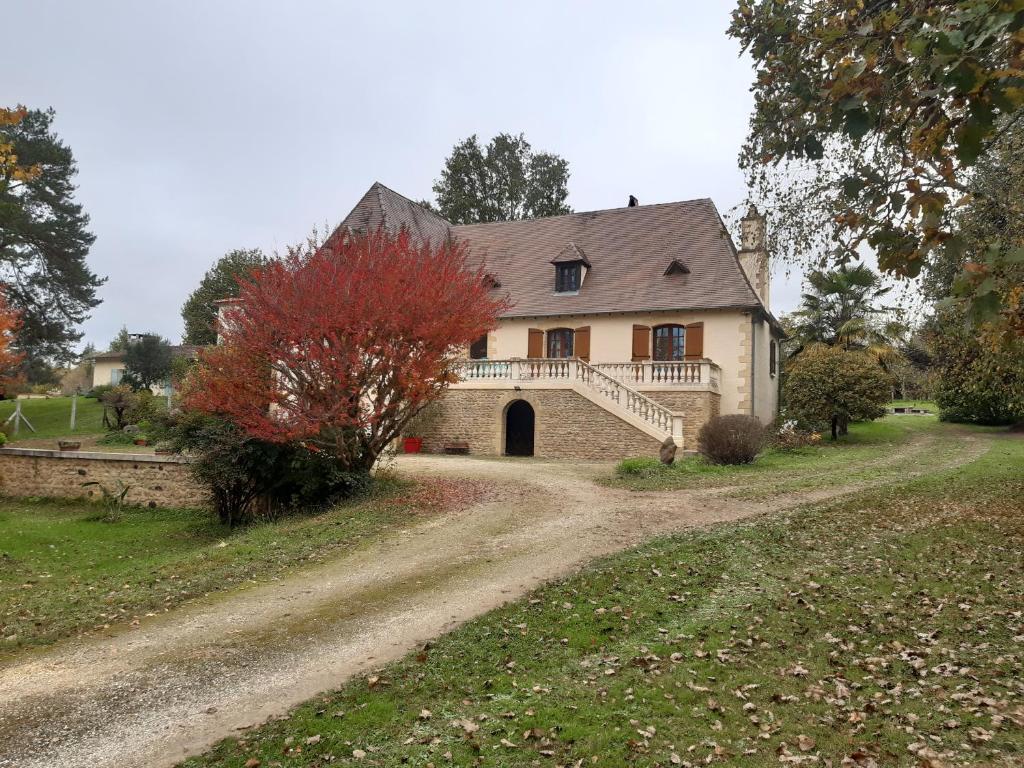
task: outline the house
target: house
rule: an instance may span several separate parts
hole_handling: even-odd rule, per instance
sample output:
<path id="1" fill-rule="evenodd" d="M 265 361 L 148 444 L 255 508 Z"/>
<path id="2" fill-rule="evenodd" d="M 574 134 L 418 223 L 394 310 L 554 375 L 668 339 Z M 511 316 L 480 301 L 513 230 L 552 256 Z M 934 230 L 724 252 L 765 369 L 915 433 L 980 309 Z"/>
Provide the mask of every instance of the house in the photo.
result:
<path id="1" fill-rule="evenodd" d="M 124 351 L 107 351 L 92 355 L 89 359 L 93 362 L 92 387 L 103 385 L 119 385 L 126 369 L 125 356 Z M 193 345 L 171 346 L 172 357 L 193 359 L 197 357 L 200 347 Z M 170 381 L 162 385 L 154 385 L 150 390 L 156 395 L 166 395 L 170 388 Z"/>
<path id="2" fill-rule="evenodd" d="M 626 207 L 529 220 L 457 226 L 381 184 L 375 183 L 342 222 L 339 231 L 407 230 L 413 237 L 434 242 L 450 237 L 467 244 L 472 257 L 481 263 L 495 291 L 507 292 L 512 303 L 496 328 L 471 346 L 459 366 L 460 379 L 409 428 L 428 450 L 439 452 L 454 443 L 467 443 L 470 454 L 614 459 L 632 455 L 653 455 L 668 436 L 685 450 L 694 450 L 698 429 L 715 414 L 753 414 L 767 424 L 775 418 L 778 408 L 780 344 L 785 332 L 770 311 L 770 280 L 764 218 L 752 207 L 741 223 L 741 241 L 737 249 L 711 199 L 639 206 L 632 197 Z"/>

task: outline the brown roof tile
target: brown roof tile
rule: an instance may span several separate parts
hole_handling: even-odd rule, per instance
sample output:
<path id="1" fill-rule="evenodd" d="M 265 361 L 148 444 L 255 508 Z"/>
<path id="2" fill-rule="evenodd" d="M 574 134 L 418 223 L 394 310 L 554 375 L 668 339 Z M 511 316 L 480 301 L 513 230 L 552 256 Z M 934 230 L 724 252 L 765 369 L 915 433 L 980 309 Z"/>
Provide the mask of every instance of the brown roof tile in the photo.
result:
<path id="1" fill-rule="evenodd" d="M 412 236 L 420 240 L 435 243 L 442 242 L 448 238 L 451 225 L 444 218 L 394 191 L 379 182 L 375 182 L 341 223 L 339 229 L 346 228 L 350 230 L 366 233 L 375 231 L 379 228 L 395 233 L 404 226 Z"/>
<path id="2" fill-rule="evenodd" d="M 456 226 L 381 184 L 374 184 L 340 226 L 364 232 L 382 226 L 393 233 L 404 226 L 415 236 L 435 242 L 449 235 L 469 245 L 471 254 L 509 295 L 513 305 L 505 317 L 518 317 L 638 311 L 763 308 L 739 265 L 734 245 L 711 199 L 619 208 L 537 219 Z M 590 267 L 578 294 L 554 293 L 555 262 L 581 259 Z M 668 269 L 675 261 L 685 265 L 689 272 Z"/>

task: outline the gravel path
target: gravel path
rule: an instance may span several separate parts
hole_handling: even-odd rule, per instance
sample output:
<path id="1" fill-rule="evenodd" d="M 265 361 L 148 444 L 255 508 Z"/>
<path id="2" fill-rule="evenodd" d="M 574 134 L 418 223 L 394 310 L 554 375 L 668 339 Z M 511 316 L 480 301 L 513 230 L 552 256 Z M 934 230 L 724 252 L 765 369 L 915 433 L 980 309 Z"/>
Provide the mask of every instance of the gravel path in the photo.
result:
<path id="1" fill-rule="evenodd" d="M 422 522 L 350 554 L 276 582 L 212 598 L 143 622 L 141 627 L 110 637 L 68 643 L 0 667 L 0 768 L 122 768 L 170 766 L 238 730 L 266 720 L 321 691 L 339 686 L 347 677 L 397 658 L 425 641 L 595 557 L 629 547 L 660 533 L 737 519 L 806 501 L 808 495 L 794 494 L 765 501 L 743 501 L 709 492 L 633 493 L 597 486 L 592 479 L 609 468 L 601 465 L 423 456 L 400 458 L 398 472 L 409 476 L 440 474 L 493 480 L 509 490 L 497 500 Z M 966 446 L 954 463 L 965 462 L 982 450 L 981 440 Z M 832 488 L 826 495 L 838 495 L 844 488 Z"/>

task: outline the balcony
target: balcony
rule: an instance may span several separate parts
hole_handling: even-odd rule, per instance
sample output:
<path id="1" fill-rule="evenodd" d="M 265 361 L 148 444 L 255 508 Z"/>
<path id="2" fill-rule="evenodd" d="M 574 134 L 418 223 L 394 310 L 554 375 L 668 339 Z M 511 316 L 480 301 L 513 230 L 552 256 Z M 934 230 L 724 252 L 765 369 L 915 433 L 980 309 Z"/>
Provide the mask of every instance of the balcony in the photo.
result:
<path id="1" fill-rule="evenodd" d="M 452 387 L 485 385 L 491 387 L 523 385 L 540 386 L 565 386 L 576 380 L 590 380 L 596 373 L 633 389 L 655 389 L 720 391 L 721 368 L 708 359 L 681 362 L 661 362 L 655 361 L 588 364 L 576 358 L 533 358 L 529 359 L 482 360 L 459 360 L 457 371 L 460 381 Z"/>

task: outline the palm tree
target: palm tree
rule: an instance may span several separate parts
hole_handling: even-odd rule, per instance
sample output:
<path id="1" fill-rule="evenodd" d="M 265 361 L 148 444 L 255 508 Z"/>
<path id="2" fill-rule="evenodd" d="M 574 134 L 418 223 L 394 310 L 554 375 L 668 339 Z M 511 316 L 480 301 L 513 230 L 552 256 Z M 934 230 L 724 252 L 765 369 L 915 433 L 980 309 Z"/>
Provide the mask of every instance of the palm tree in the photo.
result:
<path id="1" fill-rule="evenodd" d="M 801 307 L 792 314 L 793 329 L 790 357 L 797 355 L 808 345 L 821 344 L 869 352 L 884 368 L 900 357 L 897 347 L 908 331 L 906 325 L 893 316 L 894 308 L 880 303 L 892 288 L 883 284 L 880 276 L 862 263 L 850 266 L 844 265 L 829 271 L 813 270 L 806 277 L 810 289 L 803 293 Z"/>

